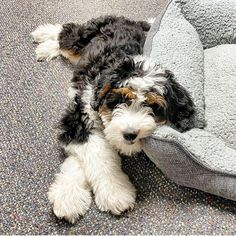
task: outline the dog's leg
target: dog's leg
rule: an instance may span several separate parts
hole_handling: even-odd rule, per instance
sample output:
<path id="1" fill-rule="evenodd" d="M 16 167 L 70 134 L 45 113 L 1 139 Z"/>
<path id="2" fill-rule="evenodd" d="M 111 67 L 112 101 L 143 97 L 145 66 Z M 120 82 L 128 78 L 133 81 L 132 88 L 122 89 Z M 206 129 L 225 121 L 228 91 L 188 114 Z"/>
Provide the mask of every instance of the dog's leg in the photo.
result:
<path id="1" fill-rule="evenodd" d="M 77 64 L 80 58 L 80 52 L 97 34 L 101 34 L 100 29 L 107 24 L 113 22 L 118 18 L 114 17 L 105 16 L 107 17 L 100 17 L 96 19 L 92 19 L 83 25 L 71 23 L 62 25 L 56 24 L 57 25 L 49 24 L 41 25 L 34 31 L 31 34 L 35 42 L 39 44 L 36 50 L 36 56 L 37 60 L 42 60 L 46 59 L 48 61 L 60 55 L 64 56 L 66 58 L 73 64 Z"/>
<path id="2" fill-rule="evenodd" d="M 77 64 L 80 58 L 82 51 L 91 41 L 95 37 L 101 35 L 106 35 L 109 37 L 113 35 L 113 29 L 109 26 L 119 20 L 129 22 L 129 20 L 122 17 L 106 16 L 102 16 L 91 20 L 86 23 L 81 25 L 72 23 L 61 25 L 56 25 L 48 24 L 40 26 L 33 32 L 31 34 L 35 42 L 41 43 L 36 50 L 36 55 L 38 60 L 46 59 L 48 61 L 55 57 L 61 55 L 68 59 L 72 64 Z M 142 21 L 136 22 L 142 27 L 144 31 L 148 31 L 150 27 L 149 23 Z"/>
<path id="3" fill-rule="evenodd" d="M 115 214 L 119 214 L 124 211 L 134 206 L 136 194 L 135 189 L 129 180 L 128 176 L 123 173 L 119 155 L 110 145 L 99 130 L 99 125 L 96 126 L 97 117 L 93 113 L 90 106 L 90 98 L 92 90 L 89 88 L 89 84 L 85 84 L 80 86 L 85 88 L 80 93 L 81 99 L 79 100 L 76 94 L 73 109 L 68 110 L 61 123 L 64 132 L 60 135 L 60 139 L 67 154 L 69 156 L 61 166 L 61 172 L 56 176 L 56 180 L 51 186 L 48 193 L 49 200 L 53 205 L 53 211 L 58 218 L 64 218 L 73 224 L 77 218 L 88 210 L 91 203 L 90 186 L 95 194 L 95 201 L 100 210 L 105 211 L 110 211 Z"/>
<path id="4" fill-rule="evenodd" d="M 126 210 L 133 207 L 135 202 L 136 193 L 135 189 L 129 180 L 128 176 L 122 171 L 120 158 L 116 151 L 111 147 L 105 139 L 102 133 L 96 132 L 90 135 L 88 140 L 86 144 L 83 160 L 84 164 L 84 168 L 85 174 L 92 187 L 93 191 L 95 195 L 95 201 L 99 209 L 103 211 L 109 211 L 117 215 Z M 77 147 L 71 144 L 66 147 L 66 151 L 72 151 L 77 153 L 81 152 Z"/>
<path id="5" fill-rule="evenodd" d="M 64 24 L 58 38 L 59 40 L 60 50 L 62 55 L 66 58 L 72 63 L 74 64 L 78 63 L 81 54 L 83 49 L 90 43 L 92 39 L 104 33 L 102 30 L 105 26 L 117 21 L 118 17 L 108 16 L 103 16 L 98 18 L 94 19 L 91 20 L 86 23 L 81 25 L 72 23 Z"/>
<path id="6" fill-rule="evenodd" d="M 59 37 L 60 49 L 63 50 L 68 51 L 75 54 L 80 52 L 80 50 L 87 46 L 92 39 L 97 36 L 105 33 L 106 32 L 101 32 L 102 30 L 105 26 L 113 23 L 119 19 L 118 17 L 110 16 L 102 16 L 91 20 L 86 23 L 81 25 L 72 23 L 64 24 L 60 33 Z"/>
<path id="7" fill-rule="evenodd" d="M 56 175 L 56 179 L 54 183 L 50 186 L 48 194 L 49 201 L 53 204 L 53 210 L 55 214 L 58 218 L 65 218 L 68 222 L 74 223 L 77 218 L 81 215 L 84 215 L 89 208 L 91 203 L 91 196 L 90 189 L 86 180 L 84 172 L 78 156 L 74 155 L 75 156 L 71 155 L 65 160 L 60 169 L 60 173 Z"/>

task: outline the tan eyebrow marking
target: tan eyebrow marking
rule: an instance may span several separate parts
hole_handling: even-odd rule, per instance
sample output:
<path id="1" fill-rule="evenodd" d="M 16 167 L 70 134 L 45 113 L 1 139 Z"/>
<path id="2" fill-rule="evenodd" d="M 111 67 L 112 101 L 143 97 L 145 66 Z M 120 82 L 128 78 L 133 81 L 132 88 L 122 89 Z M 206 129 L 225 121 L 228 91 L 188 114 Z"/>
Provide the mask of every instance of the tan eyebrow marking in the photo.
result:
<path id="1" fill-rule="evenodd" d="M 119 93 L 125 96 L 129 99 L 136 99 L 137 97 L 137 96 L 131 89 L 127 88 L 120 88 L 116 89 L 112 89 L 112 92 L 115 93 Z"/>
<path id="2" fill-rule="evenodd" d="M 81 54 L 80 56 L 80 54 L 73 51 L 74 50 L 69 50 L 61 49 L 61 52 L 64 57 L 68 59 L 71 63 L 76 65 L 80 59 Z"/>
<path id="3" fill-rule="evenodd" d="M 99 97 L 103 97 L 108 93 L 111 88 L 111 85 L 110 84 L 106 84 L 101 92 L 100 91 Z"/>
<path id="4" fill-rule="evenodd" d="M 163 99 L 165 98 L 152 92 L 150 92 L 146 94 L 146 98 L 147 98 L 146 100 L 149 105 L 157 104 L 161 106 L 162 107 L 167 107 L 167 103 L 165 99 Z"/>

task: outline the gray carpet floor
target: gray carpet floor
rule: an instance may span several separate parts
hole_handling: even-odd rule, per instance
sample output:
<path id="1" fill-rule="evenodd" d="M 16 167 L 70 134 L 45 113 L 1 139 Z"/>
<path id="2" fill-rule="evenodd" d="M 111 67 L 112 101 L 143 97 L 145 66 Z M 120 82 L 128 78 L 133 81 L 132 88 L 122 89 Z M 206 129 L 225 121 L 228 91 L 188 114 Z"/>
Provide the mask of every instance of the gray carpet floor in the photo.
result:
<path id="1" fill-rule="evenodd" d="M 56 140 L 58 119 L 62 113 L 67 102 L 67 89 L 72 73 L 71 68 L 59 58 L 49 63 L 43 62 L 36 62 L 34 52 L 35 47 L 29 34 L 39 25 L 45 23 L 63 23 L 73 21 L 82 22 L 102 14 L 111 14 L 124 15 L 134 19 L 144 19 L 155 16 L 160 10 L 166 0 L 121 0 L 117 1 L 99 0 L 60 0 L 56 1 L 36 0 L 2 0 L 0 6 L 0 69 L 0 175 L 0 234 L 212 234 L 236 234 L 236 203 L 231 201 L 198 191 L 181 187 L 171 182 L 143 155 L 123 160 L 124 169 L 138 189 L 137 205 L 134 210 L 117 217 L 104 213 L 99 212 L 93 204 L 89 212 L 74 225 L 56 219 L 52 212 L 45 193 L 64 157 L 59 148 Z"/>

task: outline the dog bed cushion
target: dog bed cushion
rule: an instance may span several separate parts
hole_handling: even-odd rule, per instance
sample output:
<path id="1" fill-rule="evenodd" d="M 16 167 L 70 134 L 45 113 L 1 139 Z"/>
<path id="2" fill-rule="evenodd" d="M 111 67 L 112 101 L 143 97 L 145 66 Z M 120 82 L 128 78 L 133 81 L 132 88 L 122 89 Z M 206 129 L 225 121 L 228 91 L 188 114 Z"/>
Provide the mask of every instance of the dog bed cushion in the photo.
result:
<path id="1" fill-rule="evenodd" d="M 163 65 L 173 71 L 177 78 L 178 82 L 188 89 L 196 105 L 196 113 L 195 128 L 184 133 L 179 132 L 168 126 L 163 126 L 157 129 L 153 135 L 144 141 L 144 150 L 153 162 L 171 179 L 180 185 L 195 188 L 221 196 L 229 199 L 236 200 L 236 96 L 235 92 L 236 86 L 236 43 L 236 8 L 236 0 L 172 0 L 161 15 L 156 19 L 147 37 L 144 50 L 145 55 L 149 56 L 155 61 Z"/>

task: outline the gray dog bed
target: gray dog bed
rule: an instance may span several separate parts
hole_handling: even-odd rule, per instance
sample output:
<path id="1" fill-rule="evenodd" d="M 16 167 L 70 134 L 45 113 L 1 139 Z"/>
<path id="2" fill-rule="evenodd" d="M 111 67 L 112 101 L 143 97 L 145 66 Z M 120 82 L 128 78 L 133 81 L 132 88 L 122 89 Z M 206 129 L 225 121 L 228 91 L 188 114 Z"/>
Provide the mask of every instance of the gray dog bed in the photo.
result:
<path id="1" fill-rule="evenodd" d="M 236 0 L 172 0 L 166 8 L 162 15 L 156 19 L 147 38 L 144 51 L 146 55 L 174 72 L 179 83 L 188 89 L 195 103 L 197 113 L 195 121 L 195 128 L 183 134 L 167 126 L 159 127 L 152 137 L 146 140 L 144 146 L 144 151 L 157 166 L 173 181 L 181 185 L 198 189 L 231 199 L 236 201 L 236 100 Z"/>

